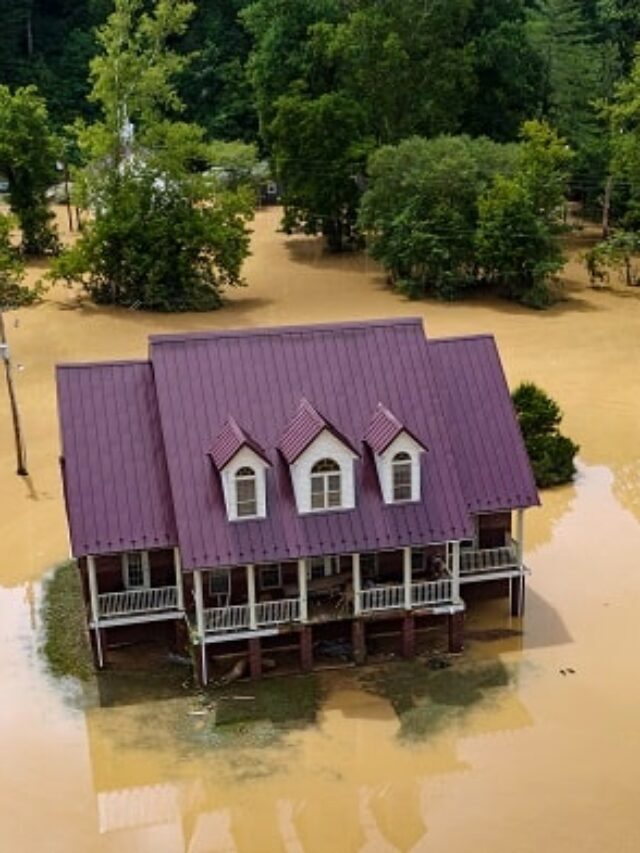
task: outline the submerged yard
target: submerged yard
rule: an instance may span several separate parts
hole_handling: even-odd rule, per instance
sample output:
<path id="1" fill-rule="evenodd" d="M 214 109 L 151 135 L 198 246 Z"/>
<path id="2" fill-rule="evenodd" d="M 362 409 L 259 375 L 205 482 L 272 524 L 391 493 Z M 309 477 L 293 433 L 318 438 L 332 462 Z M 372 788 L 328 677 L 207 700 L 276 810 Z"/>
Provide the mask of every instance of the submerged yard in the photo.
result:
<path id="1" fill-rule="evenodd" d="M 28 445 L 30 478 L 15 478 L 12 439 L 5 396 L 0 394 L 0 662 L 3 690 L 0 706 L 0 837 L 7 850 L 83 851 L 318 851 L 468 851 L 569 851 L 636 850 L 640 844 L 637 805 L 639 667 L 634 641 L 640 595 L 637 555 L 640 550 L 640 306 L 635 290 L 591 290 L 578 257 L 585 242 L 578 240 L 566 271 L 567 299 L 542 314 L 497 301 L 477 300 L 461 303 L 409 302 L 389 291 L 378 268 L 363 255 L 326 256 L 315 239 L 276 234 L 277 210 L 257 214 L 247 288 L 230 293 L 227 307 L 212 314 L 161 316 L 97 307 L 62 287 L 52 291 L 41 306 L 16 312 L 7 323 Z M 582 447 L 576 484 L 543 494 L 544 507 L 526 514 L 526 561 L 532 570 L 523 625 L 509 619 L 505 601 L 477 603 L 468 615 L 468 651 L 443 669 L 394 661 L 379 667 L 196 691 L 185 662 L 168 661 L 166 673 L 109 673 L 97 683 L 89 672 L 82 702 L 68 680 L 53 676 L 42 654 L 42 576 L 68 556 L 59 473 L 53 366 L 58 361 L 142 357 L 149 333 L 405 315 L 423 315 L 429 336 L 495 333 L 511 385 L 528 378 L 543 386 L 566 410 L 564 428 Z M 49 651 L 60 674 L 77 658 L 76 628 L 72 626 Z M 58 606 L 51 614 L 58 625 L 66 625 L 66 610 Z"/>

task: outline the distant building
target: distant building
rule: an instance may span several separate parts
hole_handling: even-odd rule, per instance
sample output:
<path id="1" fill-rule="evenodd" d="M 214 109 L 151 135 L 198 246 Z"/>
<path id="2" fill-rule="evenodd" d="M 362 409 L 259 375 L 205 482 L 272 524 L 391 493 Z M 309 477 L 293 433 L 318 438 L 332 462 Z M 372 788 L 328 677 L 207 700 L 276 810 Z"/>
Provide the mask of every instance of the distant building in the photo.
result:
<path id="1" fill-rule="evenodd" d="M 247 655 L 252 676 L 260 675 L 264 653 L 296 648 L 303 670 L 313 667 L 315 651 L 347 634 L 349 653 L 359 662 L 366 657 L 368 637 L 395 625 L 406 656 L 413 654 L 416 628 L 446 619 L 451 650 L 461 650 L 466 592 L 481 583 L 509 589 L 513 615 L 521 614 L 524 600 L 523 511 L 539 500 L 495 344 L 491 336 L 427 340 L 419 318 L 326 325 L 156 336 L 150 338 L 149 360 L 60 365 L 57 374 L 62 443 L 62 468 L 72 549 L 82 575 L 97 665 L 103 667 L 110 643 L 127 638 L 188 636 L 196 648 L 199 673 L 205 683 L 217 658 L 233 651 Z"/>

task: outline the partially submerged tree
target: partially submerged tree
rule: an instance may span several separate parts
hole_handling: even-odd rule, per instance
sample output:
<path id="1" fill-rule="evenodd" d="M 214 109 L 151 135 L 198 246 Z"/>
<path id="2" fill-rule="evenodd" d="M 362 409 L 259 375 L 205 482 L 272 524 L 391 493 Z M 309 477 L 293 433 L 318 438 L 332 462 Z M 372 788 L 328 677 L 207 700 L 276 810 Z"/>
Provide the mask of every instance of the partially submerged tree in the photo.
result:
<path id="1" fill-rule="evenodd" d="M 176 119 L 183 106 L 176 89 L 175 78 L 188 61 L 169 46 L 184 31 L 195 6 L 187 1 L 158 0 L 149 13 L 143 0 L 116 0 L 116 9 L 97 36 L 103 52 L 92 62 L 92 99 L 98 106 L 102 117 L 91 126 L 78 126 L 79 145 L 87 164 L 77 176 L 79 199 L 93 214 L 77 243 L 65 251 L 52 270 L 55 277 L 81 283 L 95 300 L 154 310 L 208 310 L 219 306 L 224 287 L 241 284 L 241 265 L 248 252 L 249 237 L 246 225 L 252 214 L 252 195 L 249 189 L 227 187 L 206 169 L 215 155 L 204 139 L 203 129 Z"/>
<path id="2" fill-rule="evenodd" d="M 22 235 L 22 247 L 24 254 L 39 255 L 57 250 L 58 245 L 55 230 L 52 224 L 53 216 L 47 205 L 46 192 L 55 179 L 56 144 L 50 129 L 46 105 L 33 86 L 17 89 L 14 94 L 5 86 L 0 86 L 0 173 L 7 177 L 9 184 L 9 205 L 18 220 Z"/>
<path id="3" fill-rule="evenodd" d="M 570 439 L 560 433 L 559 427 L 562 420 L 562 413 L 557 403 L 533 383 L 526 382 L 519 385 L 512 395 L 514 405 L 527 451 L 538 487 L 545 487 L 563 484 L 571 481 L 576 473 L 574 459 L 580 448 Z"/>

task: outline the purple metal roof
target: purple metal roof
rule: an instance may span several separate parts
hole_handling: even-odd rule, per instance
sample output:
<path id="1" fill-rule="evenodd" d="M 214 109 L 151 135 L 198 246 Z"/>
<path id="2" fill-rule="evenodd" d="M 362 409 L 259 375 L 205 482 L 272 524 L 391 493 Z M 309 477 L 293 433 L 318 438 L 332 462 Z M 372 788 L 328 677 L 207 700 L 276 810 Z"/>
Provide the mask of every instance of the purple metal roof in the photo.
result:
<path id="1" fill-rule="evenodd" d="M 175 546 L 178 542 L 151 366 L 149 362 L 121 362 L 86 365 L 64 365 L 57 368 L 57 385 L 63 460 L 63 477 L 73 556 L 160 547 Z"/>
<path id="2" fill-rule="evenodd" d="M 174 336 L 152 337 L 151 351 L 184 568 L 276 561 L 323 554 L 383 549 L 469 536 L 472 528 L 461 489 L 421 321 L 416 319 Z M 267 519 L 228 522 L 219 479 L 205 457 L 211 431 L 221 429 L 226 412 L 232 412 L 268 453 L 277 446 L 302 397 L 313 401 L 327 422 L 335 426 L 352 446 L 360 449 L 371 415 L 381 399 L 431 452 L 421 459 L 424 501 L 388 507 L 382 501 L 374 461 L 370 451 L 355 461 L 356 509 L 346 511 L 299 515 L 293 496 L 288 466 L 281 454 L 275 454 L 273 468 L 267 471 Z"/>
<path id="3" fill-rule="evenodd" d="M 358 455 L 357 451 L 346 437 L 332 424 L 317 411 L 307 399 L 303 398 L 300 403 L 296 414 L 286 427 L 280 441 L 279 448 L 286 461 L 290 464 L 294 462 L 323 430 L 327 429 Z"/>
<path id="4" fill-rule="evenodd" d="M 249 447 L 269 464 L 269 460 L 264 451 L 245 431 L 240 428 L 234 418 L 228 417 L 221 431 L 215 439 L 209 452 L 218 470 L 223 469 L 244 446 Z"/>
<path id="5" fill-rule="evenodd" d="M 391 411 L 380 403 L 366 430 L 363 440 L 367 443 L 374 453 L 378 455 L 382 454 L 399 434 L 403 432 L 407 433 L 420 444 L 420 440 L 407 429 L 395 416 Z"/>
<path id="6" fill-rule="evenodd" d="M 421 320 L 407 319 L 345 324 L 152 337 L 150 362 L 59 367 L 58 380 L 67 501 L 74 555 L 179 544 L 185 569 L 277 561 L 324 554 L 387 549 L 467 537 L 473 528 L 469 512 L 536 504 L 537 495 L 495 346 L 491 337 L 426 343 Z M 355 462 L 356 509 L 298 515 L 283 444 L 289 459 L 320 423 L 360 452 Z M 388 507 L 382 502 L 373 453 L 364 441 L 380 399 L 396 421 L 431 452 L 421 457 L 422 501 Z M 237 445 L 239 434 L 261 449 L 272 464 L 267 471 L 267 519 L 228 522 L 220 479 L 210 460 L 211 436 L 218 436 L 217 460 L 224 459 Z M 301 400 L 316 414 L 289 434 Z"/>
<path id="7" fill-rule="evenodd" d="M 538 493 L 513 406 L 495 342 L 491 335 L 430 341 L 427 345 L 436 373 L 441 399 L 444 405 L 460 481 L 469 511 L 475 512 L 528 507 L 539 504 Z"/>

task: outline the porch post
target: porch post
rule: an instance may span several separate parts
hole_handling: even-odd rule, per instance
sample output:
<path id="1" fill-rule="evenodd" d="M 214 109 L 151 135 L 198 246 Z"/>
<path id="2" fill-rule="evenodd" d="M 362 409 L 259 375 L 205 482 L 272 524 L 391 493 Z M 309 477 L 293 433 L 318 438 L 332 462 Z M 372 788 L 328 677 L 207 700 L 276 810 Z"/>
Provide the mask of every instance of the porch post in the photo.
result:
<path id="1" fill-rule="evenodd" d="M 246 569 L 249 611 L 250 629 L 254 631 L 257 627 L 256 598 L 255 577 L 255 568 L 254 564 L 247 564 Z"/>
<path id="2" fill-rule="evenodd" d="M 460 542 L 457 540 L 450 543 L 451 564 L 452 584 L 452 599 L 455 603 L 460 600 Z"/>
<path id="3" fill-rule="evenodd" d="M 513 578 L 510 585 L 511 609 L 512 615 L 519 617 L 523 615 L 524 609 L 525 582 L 524 573 L 524 509 L 517 509 L 516 520 L 516 548 L 518 567 L 520 574 L 517 578 Z"/>
<path id="4" fill-rule="evenodd" d="M 208 679 L 205 639 L 205 624 L 203 600 L 202 570 L 194 570 L 194 590 L 196 609 L 197 630 L 199 638 L 201 655 L 201 672 L 203 685 L 207 685 Z"/>
<path id="5" fill-rule="evenodd" d="M 523 540 L 524 536 L 524 510 L 518 508 L 516 518 L 516 530 L 517 554 L 518 566 L 521 572 L 523 569 L 523 562 L 524 544 Z"/>
<path id="6" fill-rule="evenodd" d="M 91 613 L 92 621 L 94 626 L 98 665 L 101 670 L 104 666 L 104 657 L 102 645 L 102 638 L 99 623 L 99 606 L 97 580 L 96 575 L 95 558 L 88 554 L 87 562 L 90 597 Z"/>
<path id="7" fill-rule="evenodd" d="M 361 602 L 360 598 L 361 586 L 361 577 L 360 556 L 359 552 L 352 554 L 352 578 L 354 597 L 354 615 L 357 616 L 361 613 Z"/>
<path id="8" fill-rule="evenodd" d="M 184 594 L 181 559 L 178 547 L 173 548 L 174 560 L 175 579 L 177 592 L 177 606 L 179 610 L 184 611 Z"/>
<path id="9" fill-rule="evenodd" d="M 412 551 L 411 547 L 403 547 L 403 573 L 404 595 L 404 609 L 409 612 L 412 608 L 411 594 L 412 570 Z"/>
<path id="10" fill-rule="evenodd" d="M 302 623 L 306 623 L 308 619 L 307 588 L 307 560 L 303 558 L 298 560 L 298 579 L 300 606 L 300 618 Z"/>

